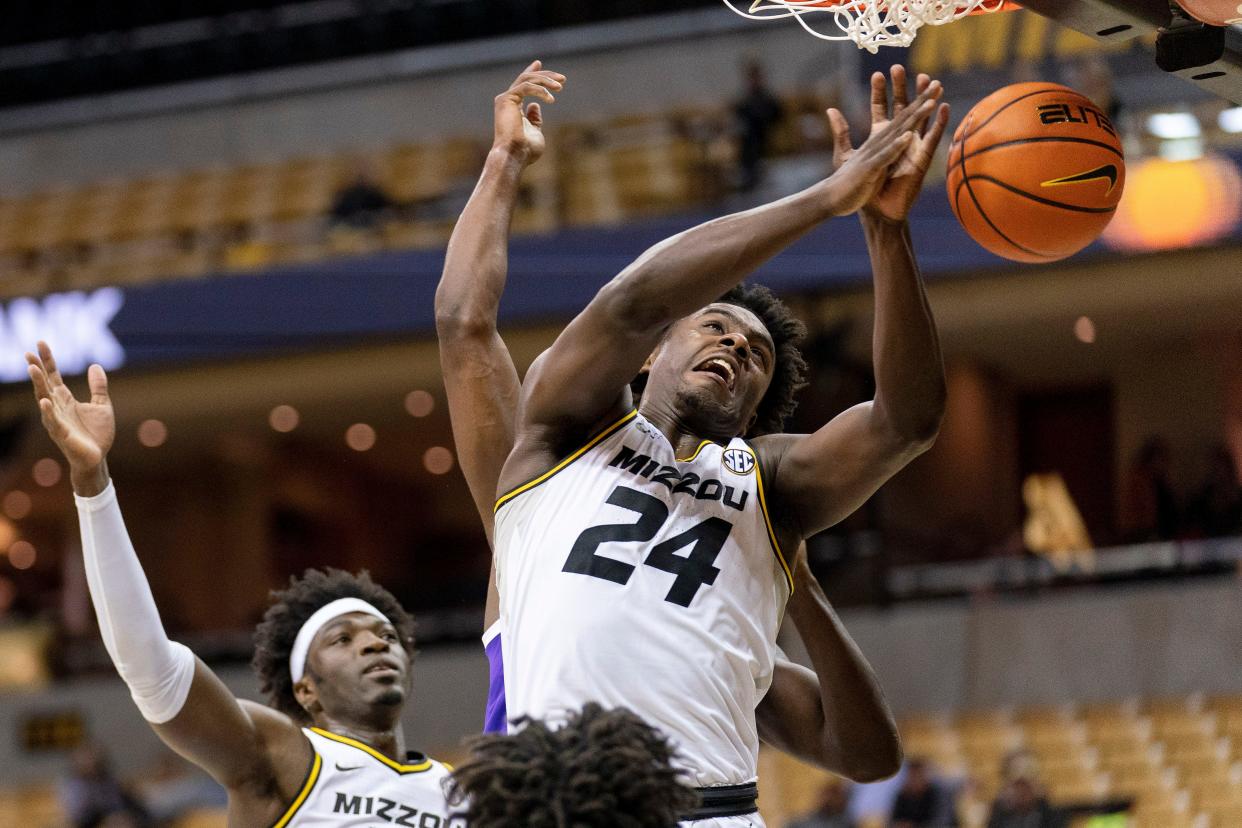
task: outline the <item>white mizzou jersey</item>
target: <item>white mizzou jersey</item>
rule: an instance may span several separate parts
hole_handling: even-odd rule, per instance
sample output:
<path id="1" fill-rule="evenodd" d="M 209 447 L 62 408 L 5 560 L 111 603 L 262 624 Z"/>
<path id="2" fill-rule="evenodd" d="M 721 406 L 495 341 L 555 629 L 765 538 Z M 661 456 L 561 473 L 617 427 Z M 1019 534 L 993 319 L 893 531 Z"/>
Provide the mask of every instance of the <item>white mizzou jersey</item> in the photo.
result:
<path id="1" fill-rule="evenodd" d="M 408 826 L 415 828 L 447 828 L 458 823 L 450 820 L 444 784 L 451 771 L 447 766 L 419 754 L 411 754 L 409 764 L 400 764 L 361 742 L 317 728 L 303 728 L 315 754 L 306 780 L 298 796 L 272 828 L 374 828 L 381 825 Z"/>
<path id="2" fill-rule="evenodd" d="M 671 738 L 694 786 L 743 784 L 757 777 L 758 737 L 754 711 L 771 684 L 779 628 L 793 581 L 769 523 L 761 474 L 753 452 L 742 438 L 723 446 L 704 441 L 690 458 L 679 459 L 665 436 L 637 412 L 631 412 L 551 470 L 498 499 L 496 519 L 497 578 L 504 631 L 504 684 L 509 720 L 524 716 L 557 719 L 591 702 L 630 709 Z"/>

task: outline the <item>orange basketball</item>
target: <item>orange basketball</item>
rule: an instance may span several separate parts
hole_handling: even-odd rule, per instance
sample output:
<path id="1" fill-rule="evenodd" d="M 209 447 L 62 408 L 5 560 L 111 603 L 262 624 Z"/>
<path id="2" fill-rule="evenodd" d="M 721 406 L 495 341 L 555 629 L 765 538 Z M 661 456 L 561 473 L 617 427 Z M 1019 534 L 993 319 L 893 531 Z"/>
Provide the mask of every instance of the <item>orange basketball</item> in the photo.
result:
<path id="1" fill-rule="evenodd" d="M 999 256 L 1022 262 L 1052 262 L 1074 254 L 1095 240 L 1110 222 L 1123 192 L 1125 176 L 1124 155 L 1117 131 L 1105 113 L 1087 98 L 1065 86 L 1036 82 L 1010 85 L 988 96 L 971 110 L 957 130 L 950 148 L 947 182 L 948 197 L 957 218 L 975 241 Z"/>
<path id="2" fill-rule="evenodd" d="M 1178 4 L 1191 16 L 1202 22 L 1217 26 L 1226 26 L 1242 22 L 1242 5 L 1235 0 L 1177 0 Z"/>

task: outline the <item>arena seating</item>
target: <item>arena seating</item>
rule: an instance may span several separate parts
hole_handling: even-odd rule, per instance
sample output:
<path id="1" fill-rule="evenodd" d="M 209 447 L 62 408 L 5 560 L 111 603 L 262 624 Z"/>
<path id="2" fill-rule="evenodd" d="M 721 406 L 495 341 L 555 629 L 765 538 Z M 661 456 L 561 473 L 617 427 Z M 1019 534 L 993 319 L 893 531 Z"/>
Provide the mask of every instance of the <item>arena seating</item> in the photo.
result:
<path id="1" fill-rule="evenodd" d="M 1130 800 L 1134 828 L 1234 828 L 1242 824 L 1242 696 L 1212 697 L 1193 695 L 1179 698 L 1073 706 L 976 711 L 955 715 L 927 714 L 904 717 L 900 722 L 907 756 L 926 758 L 942 778 L 965 780 L 957 805 L 962 828 L 985 827 L 991 804 L 1002 784 L 1001 763 L 1008 754 L 1019 749 L 1030 752 L 1052 803 L 1064 806 Z M 761 808 L 772 828 L 811 808 L 828 775 L 765 747 L 760 757 Z M 0 792 L 0 828 L 59 828 L 64 824 L 52 784 Z M 224 814 L 201 810 L 182 818 L 177 828 L 224 828 Z M 460 747 L 435 754 L 450 762 L 463 760 Z"/>
<path id="2" fill-rule="evenodd" d="M 985 826 L 990 805 L 1001 786 L 1001 762 L 1008 753 L 1022 748 L 1031 753 L 1053 804 L 1082 805 L 1132 799 L 1132 823 L 1138 828 L 1225 828 L 1242 825 L 1242 697 L 1191 697 L 1094 705 L 973 712 L 954 716 L 933 714 L 905 717 L 901 722 L 906 755 L 926 758 L 941 776 L 969 780 L 958 803 L 959 821 L 964 828 Z M 761 767 L 764 815 L 774 826 L 811 807 L 826 775 L 777 753 L 764 750 Z"/>
<path id="3" fill-rule="evenodd" d="M 290 159 L 273 164 L 180 171 L 142 179 L 102 181 L 80 188 L 54 189 L 0 201 L 0 272 L 5 273 L 0 298 L 111 284 L 122 285 L 311 261 L 329 256 L 387 249 L 432 248 L 443 245 L 480 169 L 487 147 L 472 138 L 393 146 L 380 152 Z M 684 209 L 720 195 L 730 160 L 728 143 L 719 141 L 727 122 L 723 111 L 618 117 L 608 121 L 556 127 L 547 157 L 527 174 L 514 228 L 515 234 L 546 232 L 562 226 L 617 223 L 626 219 Z M 336 193 L 362 164 L 400 207 L 374 233 L 329 228 L 326 217 Z"/>
<path id="4" fill-rule="evenodd" d="M 475 136 L 392 146 L 378 151 L 286 159 L 273 163 L 174 171 L 139 179 L 99 181 L 79 188 L 60 187 L 0 201 L 0 298 L 243 271 L 386 249 L 438 248 L 444 244 L 477 176 L 488 145 Z M 528 172 L 514 224 L 515 234 L 547 232 L 565 226 L 616 224 L 645 216 L 682 211 L 712 202 L 729 192 L 735 163 L 731 113 L 725 105 L 551 125 L 548 156 Z M 400 207 L 375 233 L 329 229 L 326 217 L 336 192 L 363 165 Z M 821 120 L 828 102 L 810 94 L 785 99 L 784 116 L 772 135 L 771 152 L 779 157 L 827 151 L 828 136 Z M 1213 133 L 1213 145 L 1239 141 L 1239 137 Z M 937 164 L 931 183 L 942 176 Z"/>

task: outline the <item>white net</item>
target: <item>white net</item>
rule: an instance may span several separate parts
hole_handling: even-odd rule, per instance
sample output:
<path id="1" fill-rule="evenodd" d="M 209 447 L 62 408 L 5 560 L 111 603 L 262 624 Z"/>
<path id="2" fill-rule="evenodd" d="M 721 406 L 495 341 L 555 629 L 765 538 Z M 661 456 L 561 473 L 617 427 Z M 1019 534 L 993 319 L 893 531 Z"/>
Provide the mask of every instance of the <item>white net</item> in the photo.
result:
<path id="1" fill-rule="evenodd" d="M 860 47 L 874 53 L 882 46 L 909 46 L 919 29 L 926 25 L 941 25 L 972 14 L 1000 10 L 1005 4 L 1004 0 L 841 0 L 835 3 L 823 0 L 755 0 L 748 8 L 744 7 L 746 0 L 723 0 L 730 9 L 743 17 L 766 20 L 793 17 L 808 33 L 825 40 L 852 40 Z M 827 17 L 836 27 L 835 31 L 812 25 L 812 21 L 825 21 Z"/>

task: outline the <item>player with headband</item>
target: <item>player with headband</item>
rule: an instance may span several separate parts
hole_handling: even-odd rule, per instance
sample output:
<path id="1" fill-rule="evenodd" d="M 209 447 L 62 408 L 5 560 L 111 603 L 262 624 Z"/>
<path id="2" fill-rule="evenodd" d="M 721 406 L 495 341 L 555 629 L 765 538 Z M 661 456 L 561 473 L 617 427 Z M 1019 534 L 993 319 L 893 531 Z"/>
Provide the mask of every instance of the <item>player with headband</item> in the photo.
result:
<path id="1" fill-rule="evenodd" d="M 271 706 L 237 699 L 200 659 L 166 636 L 149 587 L 125 527 L 105 460 L 115 438 L 115 420 L 104 369 L 94 364 L 89 371 L 90 400 L 78 401 L 64 384 L 48 345 L 39 343 L 39 353 L 26 355 L 44 426 L 68 462 L 79 515 L 86 574 L 104 644 L 141 713 L 168 746 L 201 767 L 229 791 L 229 825 L 299 828 L 310 826 L 368 826 L 382 822 L 440 828 L 450 824 L 442 783 L 450 772 L 444 765 L 407 749 L 399 719 L 410 692 L 414 622 L 390 593 L 373 583 L 367 574 L 310 570 L 279 593 L 256 631 L 254 666 Z"/>

